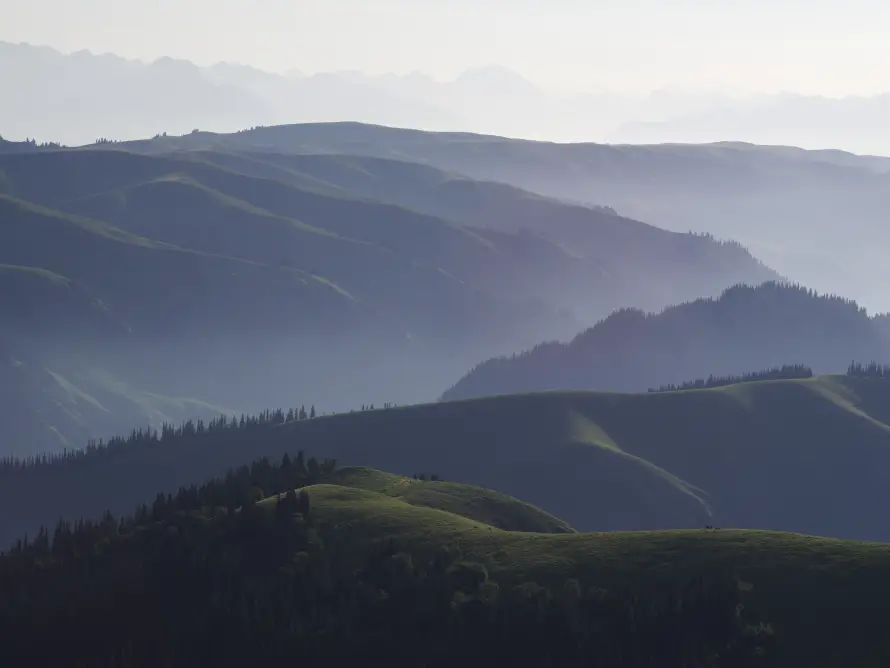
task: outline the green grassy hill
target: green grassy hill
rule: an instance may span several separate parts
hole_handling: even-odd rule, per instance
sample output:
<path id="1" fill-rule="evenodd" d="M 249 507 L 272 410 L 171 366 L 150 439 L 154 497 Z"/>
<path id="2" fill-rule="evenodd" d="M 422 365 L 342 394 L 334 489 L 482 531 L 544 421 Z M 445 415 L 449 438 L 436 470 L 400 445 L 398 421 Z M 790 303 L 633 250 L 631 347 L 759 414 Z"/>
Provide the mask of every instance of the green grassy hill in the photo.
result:
<path id="1" fill-rule="evenodd" d="M 61 523 L 56 544 L 45 543 L 45 534 L 0 556 L 4 588 L 12 597 L 2 609 L 4 623 L 32 632 L 19 618 L 40 620 L 42 627 L 76 625 L 76 620 L 58 622 L 65 610 L 87 610 L 103 620 L 161 602 L 188 607 L 188 617 L 173 621 L 152 611 L 150 618 L 177 626 L 197 621 L 195 633 L 205 630 L 201 615 L 219 614 L 225 601 L 237 609 L 246 597 L 251 607 L 269 610 L 295 596 L 293 584 L 322 582 L 326 600 L 339 600 L 349 582 L 358 582 L 365 597 L 410 596 L 410 615 L 429 615 L 430 624 L 439 620 L 398 577 L 409 573 L 435 587 L 460 580 L 469 591 L 522 606 L 537 589 L 548 601 L 571 603 L 572 592 L 620 602 L 643 601 L 642 616 L 662 607 L 684 612 L 711 584 L 737 577 L 751 592 L 744 599 L 744 619 L 768 623 L 774 634 L 766 664 L 794 668 L 832 668 L 838 665 L 883 668 L 890 659 L 890 636 L 885 631 L 890 615 L 890 545 L 822 538 L 792 533 L 714 529 L 663 531 L 575 533 L 554 517 L 502 494 L 461 484 L 416 480 L 365 468 L 332 469 L 330 462 L 305 461 L 301 455 L 275 463 L 260 459 L 222 479 L 181 489 L 174 497 L 159 495 L 154 503 L 121 520 L 109 516 L 79 529 Z M 114 647 L 119 634 L 94 635 L 83 628 L 79 652 Z M 445 609 L 468 600 L 448 591 Z M 253 504 L 258 485 L 274 494 Z M 522 632 L 541 632 L 542 626 L 526 624 Z M 231 578 L 239 582 L 230 590 L 221 589 Z M 191 639 L 187 633 L 179 643 L 188 650 Z M 306 596 L 297 605 L 308 606 L 315 600 Z M 440 571 L 420 570 L 438 562 Z M 685 590 L 682 607 L 675 595 Z M 213 571 L 229 577 L 208 577 Z"/>
<path id="2" fill-rule="evenodd" d="M 882 380 L 827 376 L 809 380 L 748 383 L 709 390 L 646 394 L 554 393 L 506 396 L 336 417 L 293 426 L 307 450 L 353 462 L 397 470 L 434 470 L 451 479 L 476 483 L 522 497 L 584 530 L 602 530 L 718 526 L 793 530 L 811 534 L 878 539 L 890 538 L 879 517 L 890 476 L 890 384 Z"/>
<path id="3" fill-rule="evenodd" d="M 420 507 L 376 493 L 326 484 L 305 488 L 323 537 L 361 553 L 372 543 L 393 538 L 403 549 L 430 555 L 443 548 L 457 549 L 462 558 L 483 563 L 492 577 L 503 584 L 533 581 L 559 588 L 569 577 L 614 592 L 634 591 L 711 574 L 732 573 L 755 586 L 748 605 L 757 618 L 770 621 L 778 635 L 776 665 L 815 668 L 841 665 L 882 666 L 890 659 L 890 637 L 885 633 L 890 587 L 890 545 L 834 540 L 796 534 L 762 531 L 707 530 L 547 535 L 505 531 L 443 511 Z"/>
<path id="4" fill-rule="evenodd" d="M 584 531 L 601 531 L 699 528 L 708 525 L 730 528 L 772 529 L 843 538 L 890 540 L 883 512 L 890 476 L 890 382 L 880 379 L 824 376 L 811 379 L 752 382 L 711 389 L 637 394 L 558 392 L 506 396 L 358 412 L 203 434 L 185 449 L 179 439 L 139 441 L 88 454 L 76 462 L 37 466 L 19 475 L 7 475 L 0 489 L 0 503 L 12 503 L 26 493 L 34 501 L 1 532 L 6 540 L 64 514 L 94 516 L 107 507 L 121 513 L 163 490 L 173 491 L 193 480 L 219 474 L 250 456 L 275 456 L 301 449 L 315 456 L 402 473 L 435 472 L 447 480 L 487 487 L 522 499 Z"/>
<path id="5" fill-rule="evenodd" d="M 313 498 L 317 494 L 345 499 L 354 498 L 358 503 L 367 502 L 366 510 L 371 511 L 374 507 L 379 509 L 378 521 L 391 509 L 400 508 L 402 504 L 432 509 L 465 518 L 500 529 L 511 531 L 550 533 L 574 533 L 573 529 L 563 521 L 535 507 L 501 493 L 470 485 L 441 481 L 420 480 L 362 467 L 341 468 L 325 480 L 327 484 L 313 489 Z M 362 491 L 353 496 L 353 492 L 334 489 L 336 487 Z M 384 531 L 378 535 L 391 535 Z"/>

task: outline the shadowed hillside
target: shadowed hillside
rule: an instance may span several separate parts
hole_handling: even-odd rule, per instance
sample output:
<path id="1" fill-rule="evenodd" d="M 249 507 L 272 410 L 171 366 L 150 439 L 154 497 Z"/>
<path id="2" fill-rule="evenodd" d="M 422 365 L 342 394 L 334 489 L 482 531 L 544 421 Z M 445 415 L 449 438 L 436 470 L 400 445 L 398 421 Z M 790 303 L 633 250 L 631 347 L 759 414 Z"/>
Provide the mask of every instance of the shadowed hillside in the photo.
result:
<path id="1" fill-rule="evenodd" d="M 397 161 L 195 150 L 145 156 L 106 142 L 85 150 L 43 149 L 0 156 L 0 263 L 58 275 L 112 315 L 116 324 L 101 335 L 75 337 L 67 307 L 56 306 L 50 319 L 28 317 L 30 291 L 17 292 L 15 310 L 7 315 L 7 343 L 21 352 L 26 345 L 34 368 L 48 367 L 108 409 L 93 378 L 109 378 L 139 394 L 181 398 L 247 412 L 309 397 L 331 411 L 375 400 L 409 403 L 434 399 L 445 385 L 477 360 L 547 339 L 564 338 L 617 307 L 632 304 L 655 308 L 702 294 L 712 294 L 737 281 L 758 281 L 775 275 L 737 245 L 668 232 L 600 210 L 570 206 L 493 183 L 481 183 Z M 122 422 L 102 418 L 104 412 L 80 411 L 79 430 L 63 429 L 55 419 L 26 427 L 31 434 L 57 429 L 63 437 L 38 440 L 1 437 L 5 453 L 37 452 L 120 431 Z M 126 413 L 133 424 L 159 425 L 157 411 Z M 35 394 L 24 416 L 47 411 Z"/>
<path id="2" fill-rule="evenodd" d="M 718 299 L 704 299 L 671 307 L 657 314 L 646 314 L 638 310 L 622 309 L 566 343 L 543 343 L 521 354 L 491 359 L 478 365 L 442 395 L 445 400 L 544 390 L 585 390 L 638 391 L 710 376 L 737 375 L 753 369 L 762 369 L 789 363 L 808 363 L 817 373 L 842 372 L 852 359 L 890 359 L 890 337 L 881 317 L 871 317 L 853 301 L 825 295 L 792 285 L 767 283 L 758 287 L 736 286 L 724 292 Z"/>
<path id="3" fill-rule="evenodd" d="M 888 177 L 885 167 L 875 167 L 873 159 L 847 154 L 839 159 L 820 151 L 805 151 L 727 142 L 701 145 L 677 144 L 644 145 L 566 144 L 518 140 L 465 133 L 438 133 L 351 123 L 332 123 L 269 127 L 236 134 L 187 136 L 156 144 L 149 150 L 167 150 L 171 147 L 362 155 L 422 163 L 477 179 L 507 183 L 542 195 L 615 207 L 621 214 L 672 230 L 702 232 L 739 241 L 778 273 L 824 292 L 851 295 L 875 310 L 890 311 L 890 302 L 883 288 L 890 280 L 880 249 L 888 243 L 885 213 L 887 209 Z M 864 248 L 861 239 L 882 240 Z"/>
<path id="4" fill-rule="evenodd" d="M 556 301 L 593 320 L 607 310 L 629 305 L 649 309 L 683 301 L 690 297 L 717 295 L 724 285 L 740 282 L 757 283 L 778 278 L 776 273 L 754 260 L 746 250 L 734 242 L 717 242 L 710 236 L 672 233 L 616 214 L 608 208 L 574 205 L 492 181 L 481 181 L 413 162 L 348 155 L 297 155 L 273 153 L 232 154 L 197 151 L 182 154 L 220 164 L 237 171 L 265 176 L 304 187 L 350 193 L 403 206 L 465 225 L 501 248 L 512 249 L 525 266 L 524 277 L 510 279 L 524 289 Z M 552 242 L 554 253 L 541 240 Z"/>
<path id="5" fill-rule="evenodd" d="M 131 443 L 118 442 L 77 455 L 29 465 L 8 463 L 1 469 L 0 502 L 10 504 L 28 492 L 32 501 L 2 529 L 4 541 L 59 516 L 94 516 L 107 507 L 119 513 L 163 490 L 172 491 L 194 479 L 219 474 L 248 456 L 279 456 L 298 447 L 313 455 L 402 473 L 435 472 L 448 480 L 485 486 L 523 499 L 583 530 L 698 528 L 706 525 L 785 530 L 845 538 L 890 540 L 881 511 L 890 477 L 890 384 L 885 378 L 826 376 L 811 379 L 750 382 L 703 390 L 630 394 L 550 392 L 368 411 L 290 421 L 285 413 L 270 413 L 257 420 L 189 424 L 184 431 L 134 435 Z"/>

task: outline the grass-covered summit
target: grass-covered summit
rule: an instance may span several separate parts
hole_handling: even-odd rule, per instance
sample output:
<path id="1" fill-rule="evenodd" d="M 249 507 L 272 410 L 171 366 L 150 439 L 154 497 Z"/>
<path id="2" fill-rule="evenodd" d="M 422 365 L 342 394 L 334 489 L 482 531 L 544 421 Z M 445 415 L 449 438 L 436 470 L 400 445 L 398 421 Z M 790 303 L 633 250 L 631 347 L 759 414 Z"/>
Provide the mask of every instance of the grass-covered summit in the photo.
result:
<path id="1" fill-rule="evenodd" d="M 438 480 L 431 480 L 421 477 L 398 475 L 364 467 L 346 467 L 338 470 L 325 479 L 325 489 L 318 488 L 318 494 L 346 499 L 353 498 L 366 504 L 366 509 L 376 515 L 375 522 L 381 521 L 387 510 L 398 509 L 404 504 L 420 508 L 426 508 L 462 517 L 500 529 L 511 531 L 549 533 L 574 533 L 573 529 L 563 521 L 531 505 L 501 493 L 475 486 Z M 334 490 L 334 486 L 357 491 L 338 497 L 342 490 Z M 388 535 L 390 531 L 382 531 L 380 535 Z"/>

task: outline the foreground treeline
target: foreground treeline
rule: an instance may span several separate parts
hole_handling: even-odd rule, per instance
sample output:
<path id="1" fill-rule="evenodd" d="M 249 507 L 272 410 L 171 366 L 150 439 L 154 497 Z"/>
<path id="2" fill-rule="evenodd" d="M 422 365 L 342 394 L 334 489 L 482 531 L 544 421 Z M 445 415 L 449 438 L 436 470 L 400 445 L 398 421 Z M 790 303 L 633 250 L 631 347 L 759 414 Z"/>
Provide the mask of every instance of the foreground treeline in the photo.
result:
<path id="1" fill-rule="evenodd" d="M 272 464 L 264 459 L 202 486 L 182 489 L 176 496 L 161 496 L 129 517 L 71 524 L 61 520 L 52 535 L 43 530 L 36 540 L 21 541 L 0 560 L 0 665 L 67 665 L 96 668 L 262 665 L 267 662 L 303 665 L 440 666 L 635 666 L 684 667 L 769 665 L 773 637 L 769 627 L 749 622 L 742 603 L 746 588 L 732 577 L 702 577 L 675 589 L 611 593 L 570 579 L 556 587 L 493 580 L 481 564 L 463 561 L 457 548 L 414 553 L 384 540 L 364 550 L 350 544 L 348 528 L 323 536 L 311 506 L 311 494 L 291 487 L 322 479 L 335 465 L 297 457 Z M 258 505 L 256 498 L 270 492 L 274 498 Z"/>
<path id="2" fill-rule="evenodd" d="M 800 364 L 778 366 L 762 371 L 747 373 L 740 375 L 733 375 L 719 376 L 711 375 L 703 379 L 698 379 L 677 384 L 671 384 L 661 385 L 657 388 L 649 388 L 648 393 L 693 389 L 701 389 L 725 386 L 742 383 L 771 380 L 794 379 L 804 379 L 813 377 L 813 372 L 810 367 Z"/>

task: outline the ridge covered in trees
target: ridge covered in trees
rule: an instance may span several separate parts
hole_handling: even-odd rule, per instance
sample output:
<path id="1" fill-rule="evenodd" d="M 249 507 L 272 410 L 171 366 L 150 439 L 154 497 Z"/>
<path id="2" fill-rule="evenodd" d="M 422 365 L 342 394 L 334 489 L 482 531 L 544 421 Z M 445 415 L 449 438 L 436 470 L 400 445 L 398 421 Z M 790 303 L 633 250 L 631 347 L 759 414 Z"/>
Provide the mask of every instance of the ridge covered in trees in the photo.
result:
<path id="1" fill-rule="evenodd" d="M 711 375 L 706 378 L 676 384 L 662 385 L 657 388 L 649 388 L 649 392 L 659 392 L 720 387 L 742 383 L 769 380 L 794 379 L 804 379 L 813 377 L 812 369 L 806 365 L 795 364 L 776 367 L 762 371 L 745 373 L 740 375 L 720 376 Z"/>
<path id="2" fill-rule="evenodd" d="M 658 313 L 646 313 L 637 309 L 621 309 L 574 337 L 569 343 L 546 342 L 518 354 L 493 358 L 476 365 L 441 396 L 444 401 L 501 394 L 550 390 L 586 390 L 642 392 L 650 388 L 678 386 L 692 378 L 734 378 L 756 369 L 806 364 L 817 374 L 844 372 L 851 359 L 890 359 L 890 332 L 881 316 L 873 316 L 852 300 L 783 282 L 768 282 L 758 286 L 736 285 L 713 299 L 699 299 L 664 309 Z"/>

